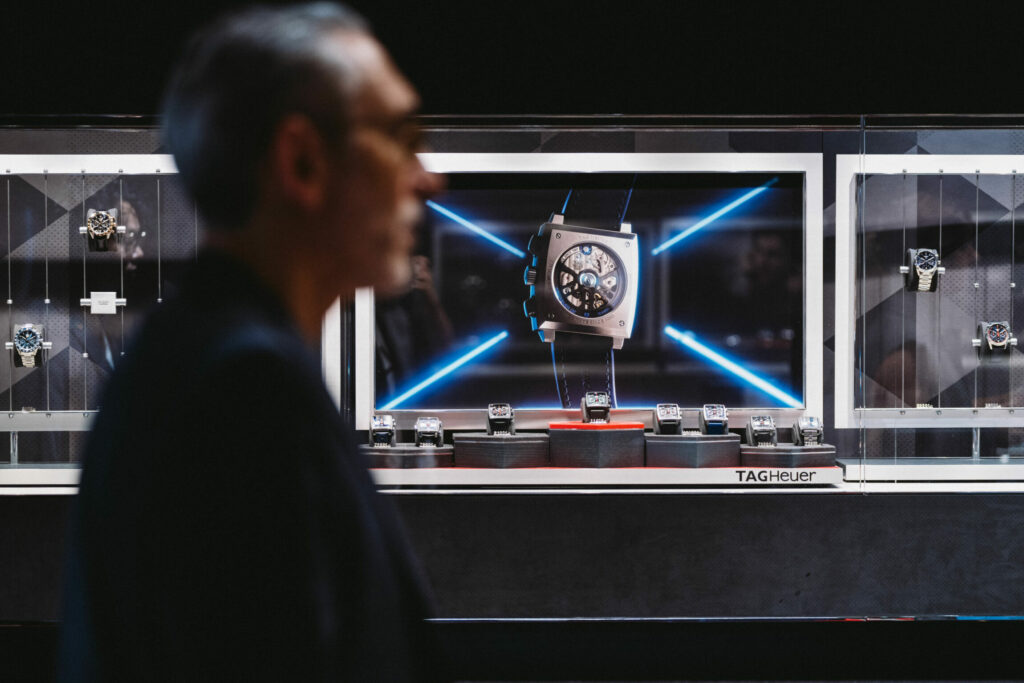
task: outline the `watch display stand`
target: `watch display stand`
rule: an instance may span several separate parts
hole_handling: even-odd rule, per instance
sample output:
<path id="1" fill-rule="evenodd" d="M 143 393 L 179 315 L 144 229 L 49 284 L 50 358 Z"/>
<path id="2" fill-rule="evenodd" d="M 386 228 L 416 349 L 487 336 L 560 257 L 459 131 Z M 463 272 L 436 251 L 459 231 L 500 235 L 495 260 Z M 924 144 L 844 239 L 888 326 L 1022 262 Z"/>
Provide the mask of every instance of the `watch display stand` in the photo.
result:
<path id="1" fill-rule="evenodd" d="M 550 423 L 549 428 L 550 439 L 549 443 L 550 465 L 554 467 L 603 468 L 616 467 L 644 467 L 644 423 L 592 423 L 572 422 L 568 423 Z"/>
<path id="2" fill-rule="evenodd" d="M 775 446 L 754 446 L 744 445 L 739 449 L 741 465 L 745 467 L 777 467 L 781 468 L 822 467 L 835 466 L 837 455 L 835 446 L 826 444 L 800 446 L 790 443 L 780 443 Z"/>
<path id="3" fill-rule="evenodd" d="M 454 466 L 459 467 L 484 468 L 525 468 L 549 466 L 549 438 L 547 434 L 537 433 L 495 434 L 491 435 L 484 432 L 472 432 L 468 433 L 455 433 L 454 438 Z"/>
<path id="4" fill-rule="evenodd" d="M 418 446 L 408 443 L 400 443 L 393 446 L 375 447 L 367 445 L 360 445 L 360 450 L 369 457 L 371 468 L 398 469 L 451 467 L 454 449 L 450 446 Z"/>
<path id="5" fill-rule="evenodd" d="M 693 468 L 732 467 L 740 466 L 740 437 L 736 434 L 713 435 L 698 433 L 684 433 L 680 434 L 646 434 L 646 467 Z"/>

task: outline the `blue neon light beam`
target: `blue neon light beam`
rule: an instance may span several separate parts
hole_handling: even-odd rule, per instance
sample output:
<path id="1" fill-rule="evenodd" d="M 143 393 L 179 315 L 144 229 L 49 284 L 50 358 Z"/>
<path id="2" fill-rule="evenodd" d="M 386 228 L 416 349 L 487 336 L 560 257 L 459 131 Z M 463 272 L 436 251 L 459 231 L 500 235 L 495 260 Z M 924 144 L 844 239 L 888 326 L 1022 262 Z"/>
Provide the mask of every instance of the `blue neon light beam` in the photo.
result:
<path id="1" fill-rule="evenodd" d="M 751 190 L 735 200 L 717 210 L 710 215 L 702 219 L 689 228 L 667 240 L 652 250 L 652 255 L 656 255 L 668 249 L 692 234 L 705 227 L 714 221 L 762 193 L 777 182 L 779 178 L 775 178 L 759 187 Z"/>
<path id="2" fill-rule="evenodd" d="M 430 200 L 426 200 L 426 205 L 430 208 L 480 236 L 498 246 L 521 258 L 526 256 L 525 252 L 521 250 L 446 208 Z"/>
<path id="3" fill-rule="evenodd" d="M 573 191 L 574 190 L 570 189 L 567 195 L 564 203 L 562 209 L 561 214 L 564 216 L 568 206 Z"/>
<path id="4" fill-rule="evenodd" d="M 691 331 L 680 331 L 670 325 L 666 325 L 664 329 L 665 334 L 689 349 L 708 360 L 790 407 L 797 408 L 803 407 L 801 401 L 748 370 L 710 347 L 698 341 Z"/>
<path id="5" fill-rule="evenodd" d="M 420 382 L 403 393 L 387 402 L 381 409 L 386 410 L 393 409 L 414 395 L 468 363 L 508 337 L 509 333 L 505 331 L 501 332 L 436 372 L 426 379 Z"/>

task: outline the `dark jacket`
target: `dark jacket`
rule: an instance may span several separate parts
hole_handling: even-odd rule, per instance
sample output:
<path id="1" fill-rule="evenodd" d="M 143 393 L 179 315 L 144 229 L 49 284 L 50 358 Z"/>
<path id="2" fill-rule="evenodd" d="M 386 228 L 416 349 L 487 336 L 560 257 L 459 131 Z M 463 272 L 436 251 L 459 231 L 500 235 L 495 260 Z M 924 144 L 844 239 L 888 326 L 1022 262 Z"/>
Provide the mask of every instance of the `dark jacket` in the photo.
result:
<path id="1" fill-rule="evenodd" d="M 391 501 L 376 493 L 365 463 L 322 382 L 318 360 L 298 333 L 281 303 L 249 270 L 227 256 L 204 253 L 177 297 L 151 315 L 112 378 L 86 449 L 81 485 L 72 523 L 60 657 L 60 680 L 276 681 L 415 680 L 437 675 L 425 623 L 429 604 Z"/>

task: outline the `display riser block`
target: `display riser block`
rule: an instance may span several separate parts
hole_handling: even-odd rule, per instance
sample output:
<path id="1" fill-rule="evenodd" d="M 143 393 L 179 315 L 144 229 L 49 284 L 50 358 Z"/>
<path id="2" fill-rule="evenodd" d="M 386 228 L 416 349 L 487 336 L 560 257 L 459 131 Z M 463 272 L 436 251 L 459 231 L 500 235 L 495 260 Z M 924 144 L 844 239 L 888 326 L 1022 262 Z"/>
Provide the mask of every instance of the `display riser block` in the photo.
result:
<path id="1" fill-rule="evenodd" d="M 584 429 L 551 429 L 549 439 L 550 465 L 554 467 L 609 468 L 620 467 L 644 467 L 644 433 L 641 428 L 592 430 Z"/>
<path id="2" fill-rule="evenodd" d="M 837 455 L 835 446 L 825 444 L 809 446 L 799 446 L 792 444 L 779 444 L 773 447 L 760 447 L 744 446 L 740 448 L 741 465 L 747 467 L 773 467 L 790 468 L 835 466 Z"/>
<path id="3" fill-rule="evenodd" d="M 734 467 L 740 465 L 740 437 L 734 434 L 718 435 L 692 434 L 647 434 L 646 439 L 646 467 L 702 468 L 723 467 Z"/>
<path id="4" fill-rule="evenodd" d="M 454 437 L 454 466 L 459 467 L 490 468 L 524 468 L 549 466 L 549 438 L 547 434 L 528 433 L 508 435 L 490 435 L 486 433 L 457 433 Z"/>
<path id="5" fill-rule="evenodd" d="M 448 446 L 439 447 L 427 446 L 417 446 L 413 444 L 400 444 L 390 447 L 373 447 L 366 445 L 361 445 L 360 450 L 370 458 L 372 468 L 404 469 L 451 467 L 453 459 L 453 448 Z"/>

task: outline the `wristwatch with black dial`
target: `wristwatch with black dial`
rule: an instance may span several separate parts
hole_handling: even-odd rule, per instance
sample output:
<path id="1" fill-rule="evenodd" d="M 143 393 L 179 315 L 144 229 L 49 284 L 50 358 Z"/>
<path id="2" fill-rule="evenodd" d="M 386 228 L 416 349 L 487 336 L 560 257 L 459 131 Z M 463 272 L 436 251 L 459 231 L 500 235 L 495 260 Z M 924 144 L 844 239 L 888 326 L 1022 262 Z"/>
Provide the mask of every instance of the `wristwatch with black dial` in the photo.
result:
<path id="1" fill-rule="evenodd" d="M 514 426 L 514 412 L 509 404 L 504 403 L 489 404 L 487 411 L 487 433 L 490 435 L 511 435 L 515 433 Z"/>
<path id="2" fill-rule="evenodd" d="M 117 228 L 118 210 L 114 208 L 106 210 L 89 209 L 87 213 L 86 228 L 89 244 L 90 251 L 108 251 L 108 242 L 116 233 Z"/>
<path id="3" fill-rule="evenodd" d="M 800 417 L 793 427 L 793 443 L 798 446 L 820 445 L 824 443 L 823 436 L 823 427 L 820 419 L 812 416 Z"/>
<path id="4" fill-rule="evenodd" d="M 752 415 L 749 420 L 746 428 L 747 436 L 747 443 L 752 446 L 766 446 L 768 447 L 777 445 L 777 431 L 773 417 L 769 415 Z"/>
<path id="5" fill-rule="evenodd" d="M 26 367 L 36 367 L 42 364 L 43 334 L 43 326 L 30 323 L 15 326 L 13 341 L 13 347 L 18 355 L 16 360 L 21 359 L 19 365 Z"/>
<path id="6" fill-rule="evenodd" d="M 602 391 L 609 395 L 611 407 L 616 405 L 613 350 L 622 348 L 623 342 L 631 336 L 637 307 L 639 260 L 637 239 L 628 223 L 621 223 L 618 232 L 564 224 L 564 216 L 556 214 L 531 237 L 528 247 L 531 261 L 524 274 L 524 281 L 530 288 L 529 297 L 524 303 L 524 312 L 543 341 L 551 343 L 556 382 L 562 407 L 569 408 L 587 392 Z"/>
<path id="7" fill-rule="evenodd" d="M 583 422 L 600 424 L 609 422 L 611 405 L 609 393 L 602 391 L 589 391 L 584 394 L 580 405 Z"/>
<path id="8" fill-rule="evenodd" d="M 725 406 L 721 404 L 705 404 L 702 409 L 698 417 L 700 430 L 702 434 L 717 435 L 723 435 L 728 433 L 728 412 Z"/>
<path id="9" fill-rule="evenodd" d="M 917 291 L 923 292 L 934 291 L 937 286 L 937 277 L 940 266 L 939 255 L 937 250 L 928 248 L 921 248 L 916 250 L 911 250 L 912 260 L 912 267 L 914 268 L 917 278 Z"/>
<path id="10" fill-rule="evenodd" d="M 414 425 L 415 446 L 444 446 L 442 423 L 440 419 L 436 417 L 418 417 Z"/>
<path id="11" fill-rule="evenodd" d="M 371 415 L 370 436 L 370 445 L 374 447 L 391 447 L 394 443 L 396 431 L 394 417 L 391 415 Z"/>
<path id="12" fill-rule="evenodd" d="M 680 407 L 676 404 L 665 403 L 657 405 L 654 411 L 655 423 L 655 434 L 680 434 L 682 430 L 681 412 Z"/>

